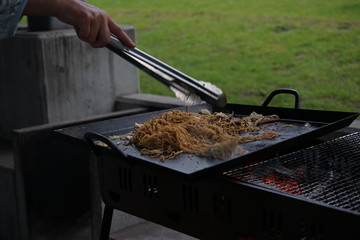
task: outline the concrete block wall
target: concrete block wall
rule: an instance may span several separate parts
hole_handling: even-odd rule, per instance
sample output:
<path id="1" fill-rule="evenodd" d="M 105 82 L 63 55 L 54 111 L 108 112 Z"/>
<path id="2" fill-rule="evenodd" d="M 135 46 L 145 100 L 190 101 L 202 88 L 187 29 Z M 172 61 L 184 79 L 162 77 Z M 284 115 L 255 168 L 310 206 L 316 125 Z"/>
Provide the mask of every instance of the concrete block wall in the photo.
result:
<path id="1" fill-rule="evenodd" d="M 18 31 L 13 39 L 0 40 L 0 137 L 11 138 L 11 130 L 31 126 L 78 119 L 113 111 L 114 104 L 116 97 L 125 94 L 139 93 L 138 69 L 105 48 L 95 49 L 88 44 L 79 40 L 73 29 L 39 32 L 29 32 L 25 30 Z M 135 39 L 135 29 L 131 26 L 122 26 L 129 36 Z"/>
<path id="2" fill-rule="evenodd" d="M 22 178 L 19 166 L 14 166 L 14 150 L 11 144 L 13 130 L 46 124 L 59 123 L 70 121 L 75 121 L 97 115 L 112 112 L 114 108 L 115 100 L 118 96 L 139 93 L 138 71 L 135 67 L 105 48 L 95 49 L 78 39 L 74 31 L 70 29 L 38 32 L 28 32 L 25 28 L 18 31 L 14 38 L 0 41 L 0 163 L 0 239 L 38 239 L 35 234 L 30 234 L 36 226 L 36 231 L 42 232 L 41 225 L 32 219 L 27 219 L 26 212 L 33 209 L 19 209 L 18 201 L 22 200 L 20 206 L 28 205 L 24 197 L 25 192 L 30 191 L 26 187 L 21 191 L 22 185 L 17 179 Z M 79 233 L 65 232 L 63 240 L 73 235 L 73 239 L 90 239 L 89 232 L 95 231 L 92 235 L 96 239 L 96 226 L 100 226 L 101 214 L 93 222 L 92 231 L 86 225 Z M 114 216 L 114 221 L 119 224 L 114 224 L 113 232 L 142 220 L 118 211 Z M 131 26 L 121 26 L 134 41 L 135 39 L 135 29 Z M 101 201 L 92 210 L 101 212 Z M 42 178 L 34 173 L 33 178 Z M 82 169 L 85 173 L 89 169 Z M 49 155 L 49 161 L 53 160 Z M 59 235 L 57 239 L 63 239 Z M 35 165 L 33 169 L 38 169 Z M 20 214 L 23 218 L 19 219 Z"/>

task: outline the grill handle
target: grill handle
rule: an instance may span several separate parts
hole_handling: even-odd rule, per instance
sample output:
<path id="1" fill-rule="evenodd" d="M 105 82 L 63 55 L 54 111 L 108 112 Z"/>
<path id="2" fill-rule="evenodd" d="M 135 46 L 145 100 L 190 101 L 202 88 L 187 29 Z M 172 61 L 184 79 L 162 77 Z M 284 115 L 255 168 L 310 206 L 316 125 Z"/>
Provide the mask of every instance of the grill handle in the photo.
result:
<path id="1" fill-rule="evenodd" d="M 298 91 L 293 89 L 278 89 L 276 90 L 275 90 L 271 93 L 270 94 L 265 100 L 262 105 L 263 107 L 267 107 L 268 105 L 276 95 L 283 94 L 289 94 L 294 95 L 295 99 L 295 103 L 294 108 L 296 109 L 300 109 L 300 95 Z"/>
<path id="2" fill-rule="evenodd" d="M 92 149 L 96 155 L 99 155 L 98 144 L 97 146 L 96 141 L 99 141 L 107 145 L 110 149 L 119 154 L 123 157 L 127 158 L 127 154 L 126 154 L 114 145 L 114 143 L 106 137 L 100 134 L 91 132 L 87 132 L 84 136 L 87 141 L 90 145 Z"/>

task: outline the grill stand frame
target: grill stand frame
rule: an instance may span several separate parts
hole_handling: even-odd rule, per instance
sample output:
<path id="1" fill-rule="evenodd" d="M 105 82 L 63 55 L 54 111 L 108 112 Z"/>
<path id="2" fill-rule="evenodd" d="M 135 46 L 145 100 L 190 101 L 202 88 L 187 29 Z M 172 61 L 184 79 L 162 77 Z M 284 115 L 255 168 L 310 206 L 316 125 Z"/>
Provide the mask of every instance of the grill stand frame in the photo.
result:
<path id="1" fill-rule="evenodd" d="M 110 231 L 111 225 L 114 209 L 111 207 L 105 204 L 103 216 L 100 233 L 100 240 L 108 240 L 110 235 Z"/>

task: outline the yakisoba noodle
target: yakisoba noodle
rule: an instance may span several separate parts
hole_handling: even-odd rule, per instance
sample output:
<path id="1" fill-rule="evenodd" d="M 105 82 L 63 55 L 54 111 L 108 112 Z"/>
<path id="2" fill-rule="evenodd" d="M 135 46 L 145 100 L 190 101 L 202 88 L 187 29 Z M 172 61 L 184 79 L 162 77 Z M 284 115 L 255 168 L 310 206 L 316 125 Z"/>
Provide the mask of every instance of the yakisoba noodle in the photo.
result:
<path id="1" fill-rule="evenodd" d="M 230 157 L 235 152 L 239 153 L 244 150 L 237 144 L 264 139 L 270 139 L 280 134 L 273 131 L 265 131 L 253 136 L 240 136 L 239 134 L 250 131 L 259 131 L 258 124 L 265 119 L 262 115 L 254 113 L 247 117 L 241 119 L 217 113 L 205 115 L 177 110 L 173 110 L 140 124 L 136 124 L 135 130 L 129 134 L 129 142 L 135 145 L 140 149 L 141 153 L 153 157 L 159 157 L 162 161 L 166 159 L 170 159 L 183 152 L 191 153 L 196 155 L 209 157 L 224 158 Z"/>

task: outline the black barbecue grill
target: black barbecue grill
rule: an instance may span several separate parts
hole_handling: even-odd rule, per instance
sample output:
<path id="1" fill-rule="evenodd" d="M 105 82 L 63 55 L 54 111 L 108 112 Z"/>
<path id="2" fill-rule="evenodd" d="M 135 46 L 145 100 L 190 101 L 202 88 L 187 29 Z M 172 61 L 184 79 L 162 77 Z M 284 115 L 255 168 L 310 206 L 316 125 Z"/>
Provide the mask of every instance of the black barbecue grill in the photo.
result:
<path id="1" fill-rule="evenodd" d="M 227 104 L 225 94 L 214 86 L 196 80 L 165 64 L 137 49 L 127 49 L 116 38 L 112 38 L 112 43 L 107 47 L 121 56 L 183 95 L 196 95 L 211 104 L 198 104 L 187 107 L 176 108 L 184 111 L 197 112 L 206 109 L 210 112 L 220 112 L 240 118 L 255 112 L 264 115 L 276 114 L 280 117 L 279 121 L 261 125 L 261 130 L 273 130 L 281 134 L 274 139 L 241 144 L 247 152 L 224 159 L 207 158 L 183 153 L 171 160 L 163 161 L 142 155 L 135 146 L 128 145 L 117 136 L 126 134 L 134 130 L 134 124 L 143 122 L 173 109 L 169 109 L 85 124 L 57 130 L 59 134 L 79 140 L 88 142 L 97 157 L 101 196 L 105 204 L 101 236 L 103 240 L 108 239 L 113 209 L 117 209 L 163 225 L 201 239 L 355 239 L 360 236 L 360 216 L 359 133 L 354 134 L 331 141 L 318 144 L 319 137 L 350 125 L 360 113 L 311 110 L 300 109 L 300 97 L 296 90 L 283 89 L 274 91 L 261 106 L 234 104 Z M 285 93 L 295 95 L 295 108 L 280 108 L 268 106 L 274 96 Z"/>
<path id="2" fill-rule="evenodd" d="M 264 125 L 264 128 L 279 131 L 282 135 L 276 139 L 244 144 L 247 153 L 227 159 L 211 159 L 184 154 L 178 155 L 175 159 L 163 162 L 141 155 L 134 146 L 125 146 L 120 140 L 109 137 L 133 131 L 134 122 L 143 122 L 170 109 L 103 121 L 57 130 L 60 134 L 84 141 L 86 135 L 97 157 L 100 179 L 101 196 L 105 204 L 102 233 L 102 239 L 108 239 L 113 209 L 117 209 L 163 225 L 201 239 L 350 239 L 354 236 L 360 236 L 358 226 L 360 222 L 359 203 L 360 186 L 359 175 L 359 133 L 351 135 L 318 145 L 316 139 L 325 134 L 347 126 L 360 114 L 354 113 L 254 106 L 234 104 L 228 104 L 223 108 L 217 108 L 207 104 L 202 104 L 180 109 L 195 112 L 205 108 L 211 111 L 220 111 L 240 117 L 248 115 L 253 111 L 264 115 L 277 114 L 282 119 L 278 122 Z M 312 147 L 303 149 L 307 144 Z M 107 145 L 98 145 L 102 141 Z"/>

